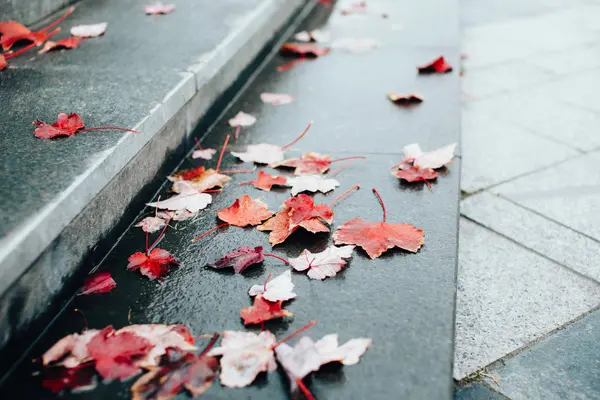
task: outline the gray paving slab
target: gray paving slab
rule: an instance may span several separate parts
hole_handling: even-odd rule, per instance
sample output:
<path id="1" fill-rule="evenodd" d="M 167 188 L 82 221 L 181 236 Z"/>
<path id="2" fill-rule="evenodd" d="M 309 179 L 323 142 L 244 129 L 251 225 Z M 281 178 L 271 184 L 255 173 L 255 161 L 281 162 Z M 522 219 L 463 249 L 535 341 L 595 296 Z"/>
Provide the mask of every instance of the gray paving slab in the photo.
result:
<path id="1" fill-rule="evenodd" d="M 590 400 L 600 398 L 600 384 L 598 377 L 600 370 L 600 353 L 597 343 L 600 332 L 600 314 L 597 310 L 589 315 L 527 349 L 510 359 L 501 367 L 493 371 L 494 375 L 498 376 L 499 390 L 513 400 L 532 399 L 563 400 Z"/>
<path id="2" fill-rule="evenodd" d="M 589 151 L 600 147 L 600 136 L 597 132 L 597 128 L 600 123 L 600 113 L 562 100 L 560 96 L 550 96 L 532 92 L 540 88 L 530 88 L 492 97 L 481 101 L 473 101 L 468 104 L 469 110 L 479 110 L 491 115 L 496 119 L 510 122 L 528 129 L 530 133 L 549 138 L 570 147 L 584 151 Z M 600 47 L 597 57 L 600 63 Z"/>
<path id="3" fill-rule="evenodd" d="M 481 384 L 476 383 L 468 387 L 463 388 L 454 393 L 454 400 L 505 400 L 506 397 L 490 389 L 486 386 Z"/>
<path id="4" fill-rule="evenodd" d="M 597 100 L 597 91 L 600 86 L 600 68 L 596 68 L 591 70 L 565 76 L 543 85 L 528 89 L 532 96 L 559 98 L 564 101 L 593 111 L 600 112 L 600 104 Z"/>
<path id="5" fill-rule="evenodd" d="M 0 0 L 0 21 L 14 20 L 26 25 L 29 25 L 42 19 L 61 8 L 75 2 L 77 0 L 30 0 L 26 1 L 10 0 Z"/>
<path id="6" fill-rule="evenodd" d="M 461 190 L 471 192 L 494 185 L 541 168 L 550 166 L 580 153 L 571 148 L 540 136 L 534 135 L 516 124 L 496 119 L 493 114 L 489 114 L 477 109 L 470 109 L 468 103 L 462 114 L 463 156 L 463 166 L 461 184 Z"/>
<path id="7" fill-rule="evenodd" d="M 600 67 L 600 44 L 596 41 L 578 46 L 571 47 L 557 51 L 552 51 L 544 53 L 539 53 L 526 58 L 526 62 L 541 69 L 551 71 L 558 74 L 568 74 L 593 69 Z"/>
<path id="8" fill-rule="evenodd" d="M 600 176 L 597 172 L 600 161 L 600 152 L 595 152 L 579 156 L 569 161 L 520 178 L 491 189 L 492 192 L 497 193 L 521 205 L 588 236 L 600 241 Z"/>
<path id="9" fill-rule="evenodd" d="M 454 377 L 459 380 L 571 321 L 600 303 L 600 285 L 534 253 L 468 220 L 461 219 L 460 227 L 455 356 Z"/>
<path id="10" fill-rule="evenodd" d="M 461 202 L 461 213 L 470 219 L 475 221 L 555 261 L 595 280 L 600 282 L 600 243 L 588 237 L 530 211 L 496 195 L 487 192 L 483 192 L 469 197 Z"/>
<path id="11" fill-rule="evenodd" d="M 4 112 L 0 116 L 0 146 L 5 154 L 0 167 L 3 178 L 0 182 L 1 199 L 0 226 L 0 293 L 17 278 L 85 207 L 197 92 L 201 92 L 203 101 L 189 114 L 190 124 L 179 133 L 183 138 L 211 104 L 256 55 L 258 51 L 305 1 L 301 0 L 256 0 L 248 1 L 230 0 L 216 3 L 213 8 L 199 7 L 192 1 L 178 3 L 177 11 L 163 18 L 152 18 L 143 13 L 143 4 L 133 0 L 112 0 L 103 2 L 82 2 L 62 25 L 64 31 L 77 24 L 108 21 L 107 33 L 101 37 L 84 41 L 76 50 L 19 58 L 0 74 L 0 106 Z M 31 122 L 36 119 L 53 122 L 59 112 L 78 112 L 89 127 L 111 125 L 133 128 L 144 133 L 138 135 L 113 131 L 88 133 L 50 141 L 34 138 Z M 225 66 L 228 76 L 217 76 L 219 82 L 209 81 L 197 82 L 187 68 L 198 63 L 201 58 L 206 69 L 193 69 L 197 73 Z M 199 23 L 206 31 L 202 41 L 196 37 Z M 122 215 L 117 210 L 106 210 L 113 218 Z"/>

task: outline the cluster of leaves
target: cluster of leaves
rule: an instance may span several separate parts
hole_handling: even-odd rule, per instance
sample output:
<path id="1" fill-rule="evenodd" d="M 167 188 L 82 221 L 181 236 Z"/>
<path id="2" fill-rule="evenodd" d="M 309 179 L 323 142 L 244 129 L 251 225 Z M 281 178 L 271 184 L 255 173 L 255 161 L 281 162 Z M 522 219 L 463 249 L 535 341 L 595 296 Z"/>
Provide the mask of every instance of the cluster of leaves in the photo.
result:
<path id="1" fill-rule="evenodd" d="M 266 321 L 294 316 L 283 304 L 297 297 L 291 271 L 307 274 L 308 278 L 321 281 L 340 273 L 358 246 L 373 260 L 394 247 L 416 253 L 424 243 L 424 231 L 407 223 L 388 223 L 386 205 L 378 191 L 372 189 L 383 210 L 383 220 L 374 222 L 356 218 L 346 221 L 333 230 L 334 205 L 360 186 L 355 185 L 327 204 L 318 204 L 307 193 L 329 193 L 341 185 L 332 176 L 344 166 L 330 172 L 331 164 L 343 160 L 365 159 L 361 156 L 332 159 L 329 155 L 311 152 L 287 160 L 284 152 L 305 136 L 312 125 L 312 121 L 297 138 L 283 146 L 266 143 L 248 145 L 245 151 L 230 151 L 241 161 L 276 168 L 293 169 L 293 176 L 275 175 L 259 170 L 255 179 L 241 183 L 263 191 L 290 188 L 291 194 L 275 212 L 262 200 L 245 194 L 215 214 L 223 223 L 193 239 L 193 243 L 222 227 L 252 227 L 269 233 L 269 243 L 274 246 L 285 242 L 299 229 L 314 233 L 332 234 L 333 244 L 316 254 L 305 248 L 293 259 L 264 252 L 264 246 L 242 246 L 229 252 L 207 266 L 214 269 L 231 268 L 237 275 L 270 257 L 291 267 L 274 278 L 270 272 L 265 281 L 252 285 L 247 292 L 254 304 L 240 310 L 239 315 L 244 325 L 262 325 L 261 333 L 224 331 L 220 347 L 212 348 L 219 335 L 215 334 L 206 348 L 197 355 L 193 339 L 186 326 L 134 325 L 117 330 L 109 326 L 102 330 L 89 330 L 66 336 L 44 354 L 44 386 L 56 392 L 71 388 L 89 387 L 97 374 L 106 380 L 131 378 L 145 368 L 146 372 L 131 387 L 133 399 L 169 399 L 186 390 L 196 397 L 204 393 L 218 376 L 225 387 L 244 387 L 252 383 L 259 373 L 273 371 L 279 362 L 289 378 L 292 391 L 299 390 L 310 400 L 312 396 L 302 379 L 326 363 L 356 364 L 372 342 L 366 338 L 353 339 L 340 346 L 335 333 L 314 341 L 305 335 L 293 346 L 284 343 L 315 324 L 316 320 L 280 341 L 263 326 Z M 170 197 L 147 203 L 155 212 L 136 223 L 146 234 L 146 249 L 130 255 L 127 268 L 151 279 L 165 279 L 173 266 L 179 265 L 177 258 L 169 251 L 156 247 L 173 221 L 184 221 L 195 217 L 212 203 L 212 196 L 225 189 L 232 178 L 226 174 L 253 171 L 243 170 L 221 170 L 220 166 L 230 139 L 229 134 L 223 143 L 215 169 L 200 166 L 180 171 L 168 177 L 172 184 Z M 425 182 L 428 186 L 439 175 L 436 171 L 452 161 L 456 143 L 431 152 L 423 152 L 418 144 L 404 146 L 402 162 L 392 168 L 392 175 L 408 182 Z M 301 60 L 327 55 L 333 47 L 357 53 L 379 47 L 379 42 L 371 39 L 342 39 L 325 48 L 317 44 L 331 41 L 328 32 L 316 31 L 297 33 L 296 42 L 283 45 L 281 53 Z M 56 123 L 50 125 L 36 120 L 35 136 L 42 138 L 68 136 L 84 131 L 84 123 L 77 114 L 60 114 Z M 107 293 L 117 287 L 109 272 L 99 272 L 87 278 L 80 295 Z M 233 137 L 238 138 L 242 128 L 250 127 L 258 121 L 255 116 L 240 111 L 227 123 L 235 130 Z M 420 73 L 447 73 L 453 69 L 441 57 L 417 69 Z M 263 93 L 259 96 L 264 103 L 280 106 L 295 101 L 289 94 Z M 417 104 L 425 101 L 421 95 L 389 93 L 389 99 L 399 105 Z M 211 160 L 218 150 L 202 148 L 198 141 L 192 159 Z M 158 3 L 144 8 L 148 15 L 168 14 L 175 6 Z M 343 15 L 367 14 L 367 2 L 361 2 L 341 11 Z M 158 237 L 149 245 L 149 235 L 160 231 Z M 331 5 L 330 1 L 321 0 L 320 4 Z M 86 130 L 115 128 L 99 127 Z"/>

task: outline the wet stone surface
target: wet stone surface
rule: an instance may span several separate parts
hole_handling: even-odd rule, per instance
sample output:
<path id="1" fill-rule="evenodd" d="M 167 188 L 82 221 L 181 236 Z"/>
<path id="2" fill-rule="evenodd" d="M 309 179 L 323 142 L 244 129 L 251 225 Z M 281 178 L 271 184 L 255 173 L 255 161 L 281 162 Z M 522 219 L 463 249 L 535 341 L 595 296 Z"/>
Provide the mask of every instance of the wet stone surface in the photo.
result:
<path id="1" fill-rule="evenodd" d="M 277 73 L 274 68 L 288 61 L 277 55 L 206 137 L 203 147 L 217 147 L 232 130 L 226 121 L 241 110 L 253 113 L 259 120 L 254 126 L 242 129 L 240 140 L 232 142 L 228 150 L 244 148 L 244 144 L 265 142 L 283 145 L 294 139 L 310 120 L 314 120 L 313 130 L 286 154 L 291 157 L 306 151 L 328 152 L 334 158 L 356 155 L 368 156 L 367 160 L 356 160 L 336 176 L 342 185 L 331 193 L 314 195 L 316 202 L 328 202 L 357 183 L 361 189 L 335 204 L 332 230 L 356 216 L 372 222 L 381 221 L 382 211 L 370 188 L 377 187 L 387 205 L 388 222 L 407 222 L 425 230 L 425 245 L 416 255 L 393 249 L 374 261 L 361 250 L 355 251 L 349 264 L 334 278 L 316 282 L 299 273 L 292 273 L 298 296 L 287 307 L 295 317 L 264 324 L 280 338 L 315 319 L 319 321 L 308 333 L 316 339 L 327 333 L 339 332 L 341 342 L 354 337 L 371 337 L 374 342 L 358 365 L 341 368 L 328 366 L 306 381 L 315 398 L 339 399 L 390 398 L 439 399 L 452 397 L 452 361 L 460 159 L 456 159 L 433 185 L 432 193 L 421 183 L 406 186 L 390 175 L 389 168 L 400 160 L 402 145 L 418 141 L 427 149 L 459 140 L 458 73 L 437 76 L 416 76 L 415 66 L 444 53 L 452 63 L 457 64 L 457 46 L 421 49 L 405 46 L 405 32 L 393 32 L 390 21 L 375 15 L 347 18 L 334 14 L 325 28 L 337 36 L 347 36 L 359 23 L 370 28 L 361 34 L 376 37 L 386 45 L 370 53 L 352 56 L 336 50 L 321 59 L 299 64 L 287 72 Z M 223 192 L 213 195 L 213 203 L 194 220 L 174 224 L 158 246 L 176 255 L 183 265 L 173 269 L 163 282 L 151 281 L 125 268 L 129 254 L 144 250 L 145 234 L 138 228 L 130 228 L 99 269 L 112 272 L 118 287 L 106 295 L 75 298 L 0 390 L 2 395 L 41 399 L 54 397 L 42 389 L 30 360 L 38 356 L 63 335 L 81 330 L 85 324 L 74 308 L 82 310 L 91 329 L 111 324 L 118 328 L 131 323 L 185 323 L 197 334 L 243 329 L 238 310 L 251 304 L 247 291 L 252 284 L 263 282 L 270 271 L 277 275 L 287 269 L 281 262 L 270 258 L 239 275 L 207 268 L 205 264 L 240 246 L 261 246 L 282 257 L 296 257 L 305 248 L 316 253 L 332 243 L 331 234 L 295 232 L 286 242 L 271 249 L 266 232 L 229 226 L 193 244 L 191 239 L 217 225 L 216 211 L 228 206 L 244 193 L 263 199 L 273 211 L 289 196 L 289 191 L 277 190 L 267 193 L 239 183 L 251 179 L 255 174 L 235 174 Z M 225 389 L 216 382 L 205 396 L 214 399 L 289 399 L 287 377 L 281 370 L 261 377 L 246 389 Z M 408 110 L 396 107 L 384 97 L 391 90 L 423 92 L 426 102 Z M 84 396 L 91 399 L 127 398 L 131 382 L 102 384 Z M 264 105 L 258 97 L 262 90 L 296 95 L 296 102 L 283 106 Z M 222 168 L 250 168 L 226 152 Z M 378 2 L 400 18 L 407 2 L 398 3 Z M 210 163 L 187 158 L 180 167 L 215 166 L 217 156 Z M 317 28 L 318 16 L 304 28 Z M 431 8 L 431 1 L 409 7 Z M 372 71 L 358 79 L 361 68 Z M 63 398 L 78 398 L 73 393 Z"/>

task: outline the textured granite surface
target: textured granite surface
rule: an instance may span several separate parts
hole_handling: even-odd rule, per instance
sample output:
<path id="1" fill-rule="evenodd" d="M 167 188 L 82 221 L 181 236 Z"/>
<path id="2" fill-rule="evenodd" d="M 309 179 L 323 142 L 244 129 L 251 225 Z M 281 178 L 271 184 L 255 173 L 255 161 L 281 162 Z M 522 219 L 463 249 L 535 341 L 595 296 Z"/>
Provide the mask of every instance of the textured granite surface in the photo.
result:
<path id="1" fill-rule="evenodd" d="M 76 0 L 29 0 L 25 1 L 21 0 L 0 0 L 0 21 L 14 20 L 26 25 L 34 23 L 45 18 L 50 14 L 72 3 L 76 3 Z"/>
<path id="2" fill-rule="evenodd" d="M 507 398 L 496 392 L 481 384 L 473 384 L 473 385 L 459 390 L 455 392 L 454 396 L 454 400 L 504 400 Z"/>
<path id="3" fill-rule="evenodd" d="M 374 343 L 358 365 L 318 372 L 308 384 L 316 398 L 370 398 L 450 399 L 452 395 L 452 360 L 460 159 L 454 161 L 430 191 L 422 184 L 404 185 L 389 174 L 389 167 L 399 160 L 402 145 L 419 140 L 426 148 L 458 140 L 460 114 L 444 111 L 458 108 L 458 74 L 416 77 L 414 65 L 404 73 L 403 60 L 426 60 L 443 51 L 453 63 L 457 60 L 458 46 L 423 50 L 404 46 L 406 32 L 394 32 L 378 14 L 349 19 L 335 14 L 327 26 L 338 37 L 348 33 L 365 21 L 365 31 L 383 41 L 385 46 L 369 54 L 351 56 L 335 50 L 322 59 L 301 64 L 282 74 L 274 69 L 286 61 L 278 55 L 224 115 L 201 144 L 206 147 L 219 145 L 232 130 L 225 121 L 240 110 L 251 111 L 259 118 L 257 124 L 242 131 L 240 141 L 231 143 L 230 150 L 261 141 L 284 144 L 296 136 L 310 119 L 315 121 L 314 130 L 288 152 L 290 156 L 306 150 L 329 152 L 334 158 L 362 154 L 369 159 L 356 161 L 337 175 L 342 187 L 327 195 L 315 195 L 317 202 L 329 201 L 357 182 L 363 188 L 336 204 L 333 228 L 357 216 L 370 221 L 381 221 L 382 212 L 370 188 L 377 187 L 387 204 L 389 221 L 409 222 L 425 230 L 426 244 L 416 255 L 394 250 L 372 262 L 362 251 L 356 251 L 348 267 L 335 278 L 321 282 L 309 280 L 301 274 L 293 274 L 298 296 L 288 307 L 296 316 L 292 319 L 265 324 L 280 338 L 315 318 L 320 322 L 309 332 L 314 337 L 338 331 L 342 340 L 357 336 L 371 337 Z M 285 191 L 262 192 L 237 183 L 250 179 L 248 174 L 236 174 L 223 192 L 213 196 L 213 203 L 196 220 L 178 223 L 160 243 L 160 247 L 172 252 L 183 262 L 160 285 L 125 269 L 127 256 L 144 248 L 144 233 L 138 228 L 129 229 L 100 267 L 113 273 L 118 288 L 104 296 L 75 298 L 0 389 L 7 397 L 15 393 L 33 398 L 51 398 L 33 377 L 29 358 L 36 357 L 62 335 L 82 329 L 81 320 L 72 308 L 84 310 L 90 328 L 111 324 L 180 322 L 189 325 L 196 334 L 232 329 L 243 330 L 238 311 L 250 303 L 246 292 L 250 284 L 264 280 L 269 272 L 282 272 L 286 267 L 270 260 L 238 276 L 205 268 L 206 263 L 241 245 L 268 245 L 267 234 L 256 230 L 230 227 L 194 244 L 189 240 L 216 225 L 215 211 L 229 205 L 243 193 L 259 196 L 274 210 L 290 195 Z M 288 398 L 286 378 L 280 371 L 261 377 L 249 389 L 226 390 L 216 383 L 207 394 L 210 398 Z M 329 234 L 294 233 L 286 243 L 271 250 L 285 257 L 297 256 L 304 247 L 316 252 L 332 242 Z M 385 94 L 396 87 L 429 93 L 432 100 L 410 110 L 400 109 L 388 103 Z M 423 24 L 433 3 L 375 2 L 414 30 L 418 21 L 403 19 L 402 12 L 410 7 L 423 8 Z M 84 395 L 87 399 L 127 398 L 130 382 L 112 382 Z M 262 104 L 257 95 L 267 88 L 275 92 L 288 92 L 298 97 L 294 103 L 279 107 Z M 355 63 L 375 71 L 357 81 Z M 249 168 L 227 153 L 223 164 Z M 423 124 L 403 125 L 402 121 L 418 116 Z M 438 119 L 442 129 L 431 132 L 431 120 Z M 343 123 L 344 136 L 333 136 L 334 129 Z M 192 167 L 201 163 L 187 158 L 181 167 Z M 444 7 L 453 12 L 454 2 L 444 2 Z M 378 103 L 377 120 L 369 113 Z M 333 70 L 340 79 L 331 80 Z M 214 166 L 216 159 L 202 165 Z"/>

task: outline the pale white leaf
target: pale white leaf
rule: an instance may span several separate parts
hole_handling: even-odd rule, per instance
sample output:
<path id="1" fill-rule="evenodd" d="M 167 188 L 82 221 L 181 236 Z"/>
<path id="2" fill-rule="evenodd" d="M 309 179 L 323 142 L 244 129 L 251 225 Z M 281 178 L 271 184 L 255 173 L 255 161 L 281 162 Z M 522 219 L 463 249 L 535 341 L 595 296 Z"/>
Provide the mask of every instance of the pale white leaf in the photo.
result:
<path id="1" fill-rule="evenodd" d="M 161 211 L 157 213 L 157 217 L 159 217 L 165 220 L 167 220 L 171 219 L 174 221 L 183 221 L 191 218 L 197 215 L 197 212 L 191 212 L 185 209 L 184 210 L 170 211 Z"/>
<path id="2" fill-rule="evenodd" d="M 288 94 L 284 94 L 270 93 L 265 92 L 260 94 L 261 100 L 265 103 L 269 103 L 275 105 L 283 105 L 291 103 L 294 99 L 294 97 Z"/>
<path id="3" fill-rule="evenodd" d="M 250 296 L 255 296 L 262 293 L 265 299 L 272 302 L 283 301 L 289 300 L 296 297 L 296 295 L 293 291 L 295 285 L 292 283 L 291 274 L 291 270 L 288 270 L 273 279 L 268 281 L 266 285 L 266 291 L 264 284 L 254 285 L 250 288 L 249 293 Z"/>
<path id="4" fill-rule="evenodd" d="M 104 34 L 107 28 L 107 22 L 98 23 L 87 25 L 81 25 L 72 27 L 70 31 L 71 35 L 83 38 L 89 38 L 96 37 L 100 36 Z"/>
<path id="5" fill-rule="evenodd" d="M 158 231 L 164 227 L 167 222 L 161 218 L 155 217 L 146 217 L 134 226 L 137 227 L 141 227 L 144 232 L 153 233 Z"/>
<path id="6" fill-rule="evenodd" d="M 144 12 L 149 15 L 166 14 L 170 13 L 174 11 L 176 7 L 174 4 L 164 4 L 160 2 L 156 2 L 155 4 L 149 5 L 144 6 Z"/>
<path id="7" fill-rule="evenodd" d="M 325 336 L 314 344 L 322 359 L 323 364 L 336 361 L 340 362 L 345 365 L 353 365 L 358 363 L 361 355 L 365 353 L 367 349 L 372 342 L 372 340 L 367 338 L 361 338 L 351 339 L 343 345 L 338 347 L 338 334 L 330 334 Z"/>
<path id="8" fill-rule="evenodd" d="M 413 159 L 423 154 L 422 150 L 419 144 L 418 143 L 414 143 L 404 146 L 404 147 L 402 151 L 404 159 Z"/>
<path id="9" fill-rule="evenodd" d="M 269 371 L 273 371 L 277 368 L 272 347 L 277 342 L 275 337 L 270 331 L 263 331 L 257 334 L 251 332 L 225 331 L 220 346 L 209 351 L 208 356 L 222 356 L 220 363 L 221 366 L 220 381 L 222 385 L 232 388 L 240 388 L 251 384 L 259 373 Z"/>
<path id="10" fill-rule="evenodd" d="M 415 157 L 413 164 L 415 167 L 424 168 L 430 168 L 435 169 L 440 168 L 445 165 L 451 162 L 454 156 L 454 152 L 457 144 L 453 143 L 433 151 L 423 153 Z"/>
<path id="11" fill-rule="evenodd" d="M 79 334 L 76 333 L 65 336 L 57 342 L 43 354 L 42 361 L 44 366 L 59 360 L 61 360 L 57 365 L 63 366 L 66 368 L 73 368 L 87 361 L 90 357 L 87 350 L 87 345 L 93 337 L 101 331 L 93 329 L 91 330 L 86 330 Z"/>
<path id="12" fill-rule="evenodd" d="M 195 150 L 192 154 L 192 158 L 195 159 L 199 159 L 197 158 L 208 160 L 212 159 L 215 153 L 216 155 L 217 150 L 213 149 L 203 149 L 201 150 Z"/>
<path id="13" fill-rule="evenodd" d="M 289 258 L 290 265 L 297 271 L 304 271 L 308 269 L 308 278 L 322 280 L 328 277 L 335 276 L 347 262 L 343 259 L 351 257 L 355 246 L 351 245 L 338 247 L 332 245 L 320 253 L 312 253 L 306 249 L 296 258 Z"/>
<path id="14" fill-rule="evenodd" d="M 331 35 L 329 32 L 322 30 L 316 29 L 310 32 L 306 31 L 302 31 L 298 33 L 294 36 L 295 40 L 303 42 L 308 42 L 313 41 L 321 43 L 329 42 L 331 39 Z"/>
<path id="15" fill-rule="evenodd" d="M 337 180 L 333 179 L 328 179 L 323 176 L 319 175 L 309 175 L 307 176 L 301 176 L 287 179 L 287 186 L 291 186 L 291 192 L 293 196 L 299 193 L 304 191 L 315 192 L 319 191 L 320 192 L 325 193 L 335 189 L 337 187 L 341 185 Z"/>
<path id="16" fill-rule="evenodd" d="M 299 32 L 294 35 L 294 39 L 298 41 L 304 42 L 308 42 L 312 40 L 310 33 L 311 32 L 306 31 L 302 31 L 300 32 Z"/>
<path id="17" fill-rule="evenodd" d="M 165 209 L 173 211 L 184 210 L 194 213 L 207 207 L 212 201 L 211 195 L 206 193 L 201 193 L 197 190 L 192 188 L 188 185 L 183 183 L 187 181 L 177 181 L 181 184 L 180 189 L 180 194 L 165 200 L 156 202 L 148 203 L 145 205 L 161 209 Z"/>
<path id="18" fill-rule="evenodd" d="M 290 380 L 290 388 L 292 392 L 297 388 L 297 379 L 302 379 L 312 372 L 317 371 L 323 363 L 321 355 L 318 352 L 313 341 L 309 337 L 303 336 L 293 348 L 285 343 L 279 344 L 275 349 L 277 359 L 283 367 Z"/>
<path id="19" fill-rule="evenodd" d="M 284 160 L 284 156 L 282 148 L 279 146 L 271 144 L 259 144 L 255 145 L 249 145 L 246 152 L 231 152 L 231 154 L 245 162 L 253 162 L 261 164 L 273 164 Z"/>
<path id="20" fill-rule="evenodd" d="M 236 116 L 228 121 L 229 125 L 232 127 L 242 127 L 249 126 L 253 125 L 256 121 L 255 117 L 249 114 L 240 111 Z"/>

